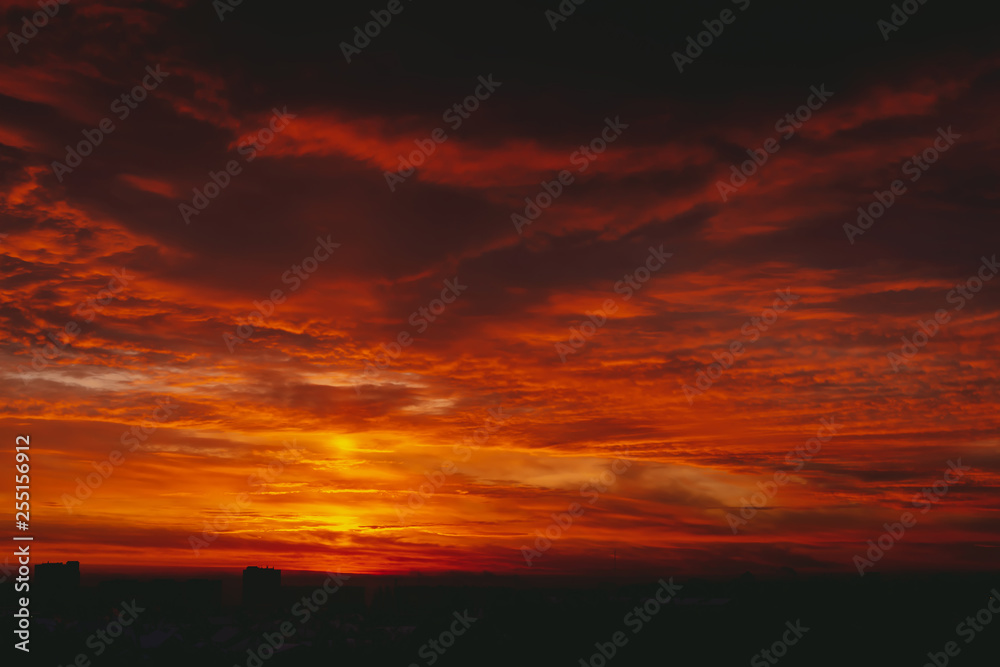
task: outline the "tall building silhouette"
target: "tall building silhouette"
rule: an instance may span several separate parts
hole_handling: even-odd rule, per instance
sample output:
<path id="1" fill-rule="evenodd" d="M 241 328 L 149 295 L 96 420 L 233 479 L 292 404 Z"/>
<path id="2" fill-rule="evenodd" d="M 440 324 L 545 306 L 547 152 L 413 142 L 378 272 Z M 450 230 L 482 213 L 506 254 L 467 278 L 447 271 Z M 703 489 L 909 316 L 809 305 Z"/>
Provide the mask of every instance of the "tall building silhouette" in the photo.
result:
<path id="1" fill-rule="evenodd" d="M 46 603 L 64 603 L 76 600 L 79 594 L 80 586 L 80 564 L 77 560 L 64 563 L 42 563 L 35 565 L 33 587 L 39 600 Z"/>
<path id="2" fill-rule="evenodd" d="M 68 590 L 78 590 L 80 583 L 80 563 L 76 561 L 70 561 L 66 563 L 43 563 L 35 565 L 35 582 L 38 587 Z"/>

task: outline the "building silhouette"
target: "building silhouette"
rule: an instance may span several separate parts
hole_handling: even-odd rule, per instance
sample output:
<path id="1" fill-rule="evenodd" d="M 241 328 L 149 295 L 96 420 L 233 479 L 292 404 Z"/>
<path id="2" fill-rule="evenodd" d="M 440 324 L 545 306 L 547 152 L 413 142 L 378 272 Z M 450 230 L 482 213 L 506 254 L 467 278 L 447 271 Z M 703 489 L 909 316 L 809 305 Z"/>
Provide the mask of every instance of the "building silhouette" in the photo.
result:
<path id="1" fill-rule="evenodd" d="M 249 566 L 243 572 L 242 589 L 244 605 L 269 605 L 278 602 L 281 589 L 281 570 L 267 567 L 263 568 L 255 566 Z"/>
<path id="2" fill-rule="evenodd" d="M 74 602 L 78 600 L 80 589 L 80 564 L 77 560 L 64 563 L 42 563 L 35 565 L 32 587 L 38 600 L 45 605 L 61 605 Z"/>
<path id="3" fill-rule="evenodd" d="M 204 613 L 218 611 L 222 605 L 222 580 L 196 579 L 181 580 L 158 578 L 151 580 L 125 579 L 111 579 L 99 582 L 96 588 L 97 597 L 104 605 L 115 605 L 124 600 L 136 598 L 146 605 L 168 613 Z"/>
<path id="4" fill-rule="evenodd" d="M 80 563 L 76 561 L 70 561 L 66 563 L 44 563 L 35 565 L 35 583 L 39 588 L 66 591 L 78 591 L 80 584 Z"/>

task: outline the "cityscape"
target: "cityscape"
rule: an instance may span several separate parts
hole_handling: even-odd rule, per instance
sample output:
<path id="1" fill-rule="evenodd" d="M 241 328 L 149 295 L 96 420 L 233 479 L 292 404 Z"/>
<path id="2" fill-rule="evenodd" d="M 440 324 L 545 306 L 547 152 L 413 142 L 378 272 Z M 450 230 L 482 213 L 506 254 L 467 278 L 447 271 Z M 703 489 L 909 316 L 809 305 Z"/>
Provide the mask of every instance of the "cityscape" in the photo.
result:
<path id="1" fill-rule="evenodd" d="M 388 0 L 287 3 L 241 0 L 3 0 L 0 69 L 0 443 L 0 502 L 6 510 L 0 561 L 0 611 L 9 622 L 7 667 L 997 667 L 1000 650 L 1000 52 L 997 12 L 988 2 L 907 0 L 812 3 L 801 0 L 510 0 L 500 3 Z"/>

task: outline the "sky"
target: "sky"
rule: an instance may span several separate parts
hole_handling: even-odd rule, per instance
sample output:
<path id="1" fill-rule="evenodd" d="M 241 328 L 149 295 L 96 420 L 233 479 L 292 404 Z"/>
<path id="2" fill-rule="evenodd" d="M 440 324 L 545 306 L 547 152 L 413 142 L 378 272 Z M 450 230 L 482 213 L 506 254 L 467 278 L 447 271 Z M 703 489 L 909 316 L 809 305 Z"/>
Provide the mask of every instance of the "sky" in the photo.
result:
<path id="1" fill-rule="evenodd" d="M 31 527 L 37 560 L 78 560 L 92 566 L 276 567 L 377 573 L 463 571 L 525 574 L 599 572 L 611 568 L 676 573 L 982 570 L 995 568 L 999 544 L 998 330 L 1000 301 L 997 169 L 1000 56 L 989 24 L 952 5 L 928 3 L 895 26 L 890 5 L 801 7 L 801 3 L 705 2 L 680 8 L 589 2 L 562 16 L 554 0 L 474 8 L 461 3 L 349 3 L 321 7 L 169 1 L 138 3 L 71 0 L 33 31 L 22 23 L 38 6 L 2 1 L 6 38 L 0 68 L 1 437 L 31 436 Z M 366 42 L 359 27 L 380 17 L 385 23 Z"/>

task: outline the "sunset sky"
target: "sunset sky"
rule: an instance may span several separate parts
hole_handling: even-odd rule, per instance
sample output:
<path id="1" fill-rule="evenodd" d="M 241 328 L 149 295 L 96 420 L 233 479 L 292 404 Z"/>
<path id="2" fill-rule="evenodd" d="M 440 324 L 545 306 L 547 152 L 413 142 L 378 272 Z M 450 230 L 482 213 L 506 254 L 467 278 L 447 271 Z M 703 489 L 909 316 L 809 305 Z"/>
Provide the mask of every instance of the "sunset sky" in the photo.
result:
<path id="1" fill-rule="evenodd" d="M 211 2 L 94 2 L 71 0 L 29 39 L 0 45 L 1 374 L 3 439 L 31 435 L 34 559 L 112 566 L 273 567 L 377 573 L 456 570 L 523 573 L 607 571 L 615 549 L 620 567 L 673 572 L 855 572 L 852 558 L 909 509 L 918 521 L 871 571 L 995 568 L 1000 548 L 1000 285 L 997 178 L 1000 57 L 993 30 L 943 3 L 926 3 L 886 40 L 877 23 L 891 14 L 890 3 L 817 7 L 728 0 L 675 9 L 586 2 L 553 29 L 545 15 L 558 2 L 513 2 L 472 14 L 456 3 L 408 2 L 358 54 L 344 47 L 382 2 L 325 8 L 246 1 L 220 16 Z M 671 55 L 729 7 L 735 20 L 681 71 Z M 780 470 L 789 478 L 734 535 L 729 518 Z M 968 469 L 925 514 L 913 500 L 959 460 Z M 849 227 L 896 179 L 906 190 L 862 233 Z M 824 420 L 838 426 L 810 459 L 790 463 L 785 455 L 815 437 Z M 21 32 L 36 3 L 2 1 L 6 30 Z M 742 186 L 720 195 L 749 151 L 767 157 Z M 900 348 L 940 311 L 948 316 L 908 359 Z M 406 178 L 390 176 L 419 145 L 435 147 Z M 528 565 L 522 551 L 548 529 L 559 536 Z M 567 528 L 550 528 L 574 501 L 584 509 Z M 101 141 L 78 160 L 66 152 L 91 136 Z M 740 342 L 730 369 L 709 367 Z M 0 499 L 9 508 L 14 490 L 5 470 Z M 812 100 L 807 121 L 782 120 Z M 913 165 L 938 139 L 934 164 Z M 111 475 L 90 489 L 85 478 L 102 468 Z"/>

